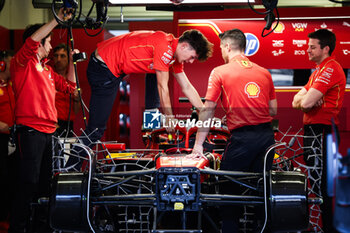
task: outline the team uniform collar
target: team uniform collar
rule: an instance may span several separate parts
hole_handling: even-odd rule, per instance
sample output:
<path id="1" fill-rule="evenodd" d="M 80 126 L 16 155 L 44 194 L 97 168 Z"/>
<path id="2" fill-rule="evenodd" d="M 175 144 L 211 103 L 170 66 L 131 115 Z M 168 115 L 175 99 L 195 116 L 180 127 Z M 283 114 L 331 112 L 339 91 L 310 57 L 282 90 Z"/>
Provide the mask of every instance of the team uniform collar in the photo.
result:
<path id="1" fill-rule="evenodd" d="M 253 65 L 247 57 L 243 54 L 238 54 L 240 55 L 237 55 L 230 59 L 229 62 L 230 63 L 236 62 L 238 64 L 243 68 L 247 69 L 248 67 L 248 69 L 252 67 Z"/>
<path id="2" fill-rule="evenodd" d="M 335 56 L 333 55 L 334 56 L 330 56 L 323 60 L 320 65 L 317 65 L 316 68 L 317 69 L 324 67 L 329 61 L 334 60 L 335 60 Z"/>
<path id="3" fill-rule="evenodd" d="M 238 61 L 244 60 L 249 61 L 249 60 L 244 54 L 240 54 L 238 55 L 237 55 L 230 59 L 229 62 Z"/>

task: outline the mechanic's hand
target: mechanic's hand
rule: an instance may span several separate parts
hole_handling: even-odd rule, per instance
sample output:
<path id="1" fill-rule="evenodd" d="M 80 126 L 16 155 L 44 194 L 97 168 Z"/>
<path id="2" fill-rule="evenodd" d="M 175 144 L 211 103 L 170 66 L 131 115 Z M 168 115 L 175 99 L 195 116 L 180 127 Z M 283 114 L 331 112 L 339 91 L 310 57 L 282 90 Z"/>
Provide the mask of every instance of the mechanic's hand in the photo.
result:
<path id="1" fill-rule="evenodd" d="M 317 107 L 318 107 L 322 106 L 324 102 L 323 98 L 319 99 L 321 100 L 318 100 L 314 106 Z"/>
<path id="2" fill-rule="evenodd" d="M 73 93 L 73 97 L 75 102 L 78 102 L 79 100 L 79 94 L 78 89 L 75 89 Z"/>
<path id="3" fill-rule="evenodd" d="M 0 132 L 4 133 L 9 131 L 9 127 L 7 123 L 4 122 L 0 122 Z"/>
<path id="4" fill-rule="evenodd" d="M 165 117 L 164 128 L 166 129 L 167 133 L 174 133 L 175 131 L 175 129 L 177 125 L 178 120 L 172 115 L 164 115 Z"/>
<path id="5" fill-rule="evenodd" d="M 195 144 L 192 151 L 192 154 L 201 155 L 203 155 L 203 145 L 201 145 Z"/>
<path id="6" fill-rule="evenodd" d="M 223 125 L 227 125 L 227 119 L 225 114 L 221 119 L 221 121 Z"/>
<path id="7" fill-rule="evenodd" d="M 69 59 L 71 60 L 69 61 L 73 61 L 73 54 L 77 54 L 81 52 L 77 49 L 72 50 L 74 51 L 70 51 L 69 55 L 70 55 Z"/>
<path id="8" fill-rule="evenodd" d="M 59 19 L 63 21 L 67 21 L 67 20 L 71 19 L 72 15 L 72 13 L 73 9 L 71 8 L 60 8 L 58 13 L 57 15 Z"/>

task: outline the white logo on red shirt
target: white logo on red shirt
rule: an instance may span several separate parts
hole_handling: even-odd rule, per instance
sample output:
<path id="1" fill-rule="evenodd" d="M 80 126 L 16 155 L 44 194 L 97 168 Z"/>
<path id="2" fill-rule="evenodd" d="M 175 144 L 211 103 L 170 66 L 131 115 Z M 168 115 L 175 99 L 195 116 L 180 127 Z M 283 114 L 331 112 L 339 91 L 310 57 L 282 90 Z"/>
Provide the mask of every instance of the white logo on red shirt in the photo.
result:
<path id="1" fill-rule="evenodd" d="M 212 75 L 214 74 L 214 70 L 213 69 L 209 77 L 208 84 L 208 89 L 212 88 Z"/>
<path id="2" fill-rule="evenodd" d="M 168 49 L 165 53 L 164 51 L 162 58 L 161 56 L 161 59 L 164 63 L 166 65 L 172 64 L 171 61 L 172 63 L 173 55 L 173 51 L 171 47 L 169 46 L 168 45 Z"/>
<path id="3" fill-rule="evenodd" d="M 322 82 L 326 84 L 329 84 L 330 82 L 331 76 L 333 75 L 334 69 L 330 68 L 326 68 L 326 70 L 322 72 L 320 76 L 316 78 L 318 79 L 315 80 L 315 82 Z"/>

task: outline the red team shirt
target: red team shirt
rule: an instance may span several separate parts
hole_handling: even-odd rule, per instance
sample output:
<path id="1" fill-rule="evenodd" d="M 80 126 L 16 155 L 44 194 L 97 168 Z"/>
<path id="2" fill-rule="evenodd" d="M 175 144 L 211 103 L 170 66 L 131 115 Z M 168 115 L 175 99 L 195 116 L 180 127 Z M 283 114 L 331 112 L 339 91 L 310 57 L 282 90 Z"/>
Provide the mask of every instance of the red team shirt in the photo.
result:
<path id="1" fill-rule="evenodd" d="M 68 93 L 73 93 L 75 88 L 73 83 L 69 83 L 61 76 L 54 72 L 52 68 L 40 61 L 37 55 L 37 51 L 39 46 L 39 42 L 34 41 L 29 37 L 25 42 L 21 49 L 17 52 L 11 61 L 11 65 L 10 69 L 13 80 L 13 87 L 16 99 L 15 112 L 15 118 L 16 124 L 28 126 L 44 133 L 52 133 L 56 130 L 57 114 L 55 106 L 55 99 L 56 89 L 62 92 Z"/>
<path id="2" fill-rule="evenodd" d="M 312 87 L 323 93 L 323 100 L 324 102 L 322 106 L 313 108 L 308 112 L 304 114 L 303 121 L 304 125 L 307 124 L 322 124 L 331 125 L 333 117 L 335 124 L 339 124 L 338 114 L 340 111 L 343 102 L 345 91 L 346 83 L 346 79 L 345 74 L 340 64 L 336 61 L 334 55 L 325 59 L 320 65 L 316 66 L 316 69 L 311 75 L 308 82 L 304 87 L 307 91 Z"/>
<path id="3" fill-rule="evenodd" d="M 238 55 L 231 59 L 228 63 L 213 69 L 209 78 L 208 88 L 205 99 L 216 102 L 221 98 L 222 106 L 226 112 L 227 120 L 227 125 L 230 130 L 249 125 L 257 125 L 263 123 L 271 122 L 272 118 L 269 113 L 269 101 L 275 99 L 276 99 L 275 91 L 271 75 L 267 70 L 252 62 L 248 58 L 243 55 Z"/>
<path id="4" fill-rule="evenodd" d="M 71 101 L 70 99 L 70 95 L 67 93 L 58 92 L 57 90 L 56 94 L 55 107 L 56 105 L 58 119 L 66 121 L 74 121 L 75 117 L 74 108 L 73 109 L 74 103 L 73 96 Z M 69 112 L 69 108 L 71 105 L 71 109 Z"/>
<path id="5" fill-rule="evenodd" d="M 171 34 L 169 34 L 159 31 L 136 31 L 115 37 L 102 42 L 97 45 L 97 50 L 99 55 L 104 61 L 111 72 L 118 78 L 121 74 L 140 73 L 155 73 L 155 70 L 165 71 L 169 71 L 169 68 L 172 64 L 172 69 L 174 73 L 179 73 L 183 72 L 183 65 L 174 60 L 174 54 L 179 40 Z"/>
<path id="6" fill-rule="evenodd" d="M 12 88 L 12 83 L 10 82 L 5 82 L 1 80 L 0 81 L 0 121 L 6 123 L 9 127 L 13 126 L 14 122 L 14 113 L 15 101 L 14 94 Z M 6 132 L 7 134 L 10 132 Z"/>

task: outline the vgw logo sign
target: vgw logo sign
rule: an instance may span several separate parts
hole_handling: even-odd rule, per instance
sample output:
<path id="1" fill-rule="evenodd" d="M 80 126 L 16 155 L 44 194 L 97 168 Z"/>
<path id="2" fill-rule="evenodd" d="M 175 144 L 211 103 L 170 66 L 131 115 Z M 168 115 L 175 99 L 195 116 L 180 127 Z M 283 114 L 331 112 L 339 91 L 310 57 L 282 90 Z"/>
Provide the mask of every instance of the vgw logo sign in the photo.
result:
<path id="1" fill-rule="evenodd" d="M 246 44 L 245 55 L 247 56 L 251 56 L 257 53 L 259 49 L 260 43 L 257 37 L 253 34 L 249 33 L 245 33 L 246 39 Z"/>
<path id="2" fill-rule="evenodd" d="M 143 114 L 143 128 L 146 129 L 159 129 L 161 126 L 161 114 L 158 109 L 157 111 L 145 111 Z"/>

